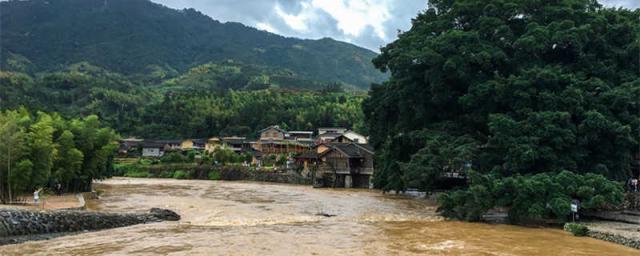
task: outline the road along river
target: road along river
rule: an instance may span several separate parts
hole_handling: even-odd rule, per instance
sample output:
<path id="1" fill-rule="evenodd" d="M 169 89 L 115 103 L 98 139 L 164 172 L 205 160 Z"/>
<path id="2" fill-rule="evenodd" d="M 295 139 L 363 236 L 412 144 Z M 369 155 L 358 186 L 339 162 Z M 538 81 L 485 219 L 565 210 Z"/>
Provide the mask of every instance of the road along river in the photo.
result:
<path id="1" fill-rule="evenodd" d="M 0 247 L 0 255 L 572 255 L 640 255 L 640 251 L 595 239 L 574 237 L 558 229 L 537 228 L 444 221 L 435 214 L 435 207 L 421 200 L 382 194 L 376 191 L 318 189 L 302 186 L 248 182 L 237 182 L 155 179 L 114 178 L 96 184 L 95 189 L 102 191 L 101 199 L 88 202 L 89 209 L 103 211 L 146 211 L 153 207 L 172 209 L 182 216 L 182 221 L 147 224 L 61 237 L 45 241 L 36 241 Z"/>

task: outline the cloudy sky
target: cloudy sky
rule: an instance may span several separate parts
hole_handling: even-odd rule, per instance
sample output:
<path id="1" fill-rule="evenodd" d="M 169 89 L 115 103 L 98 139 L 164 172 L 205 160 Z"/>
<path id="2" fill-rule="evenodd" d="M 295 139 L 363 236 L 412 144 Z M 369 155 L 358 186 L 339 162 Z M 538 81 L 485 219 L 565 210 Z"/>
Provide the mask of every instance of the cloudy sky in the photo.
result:
<path id="1" fill-rule="evenodd" d="M 335 39 L 348 42 L 377 51 L 381 47 L 394 40 L 398 30 L 409 30 L 411 18 L 415 17 L 417 13 L 426 8 L 426 0 L 151 0 L 167 6 L 178 9 L 193 8 L 217 20 L 238 22 L 264 30 L 283 35 L 301 38 L 317 39 L 324 37 L 331 37 Z M 615 6 L 631 8 L 640 8 L 640 0 L 601 0 L 600 2 L 608 6 Z"/>

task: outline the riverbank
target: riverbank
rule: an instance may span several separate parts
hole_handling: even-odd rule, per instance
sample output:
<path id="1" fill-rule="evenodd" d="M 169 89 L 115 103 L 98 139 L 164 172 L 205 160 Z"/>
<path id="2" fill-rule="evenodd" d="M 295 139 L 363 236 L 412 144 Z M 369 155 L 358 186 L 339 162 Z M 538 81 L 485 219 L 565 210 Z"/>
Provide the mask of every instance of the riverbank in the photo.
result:
<path id="1" fill-rule="evenodd" d="M 8 243 L 16 243 L 31 240 L 38 240 L 45 239 L 76 232 L 85 231 L 91 231 L 121 227 L 154 222 L 169 221 L 175 221 L 180 219 L 179 215 L 172 211 L 164 209 L 154 208 L 145 213 L 111 213 L 76 210 L 39 210 L 17 209 L 4 208 L 6 209 L 0 209 L 0 245 Z"/>
<path id="2" fill-rule="evenodd" d="M 598 239 L 624 245 L 636 249 L 640 249 L 640 212 L 636 211 L 615 211 L 613 212 L 608 212 L 592 213 L 588 214 L 588 217 L 594 220 L 582 222 L 582 224 L 586 225 L 589 229 L 587 236 Z"/>
<path id="3" fill-rule="evenodd" d="M 597 239 L 619 244 L 640 250 L 640 225 L 619 222 L 601 221 L 594 222 L 583 222 L 589 229 L 587 236 Z"/>
<path id="4" fill-rule="evenodd" d="M 122 163 L 116 166 L 116 173 L 120 176 L 135 178 L 166 178 L 196 180 L 217 180 L 236 181 L 240 180 L 264 182 L 268 182 L 292 184 L 311 185 L 312 181 L 310 177 L 306 177 L 292 170 L 284 171 L 262 170 L 258 170 L 252 167 L 240 165 L 205 165 L 189 163 L 173 164 L 159 164 L 137 163 Z"/>
<path id="5" fill-rule="evenodd" d="M 48 210 L 71 209 L 81 209 L 84 207 L 85 203 L 84 197 L 82 193 L 76 194 L 50 195 L 41 197 L 40 202 L 37 206 L 33 204 L 33 199 L 27 196 L 20 198 L 19 202 L 23 203 L 9 204 L 0 204 L 0 209 L 18 209 L 41 210 Z"/>
<path id="6" fill-rule="evenodd" d="M 540 255 L 618 255 L 625 256 L 637 254 L 638 250 L 586 237 L 577 237 L 556 228 L 531 228 L 509 225 L 446 221 L 436 213 L 434 203 L 407 196 L 384 194 L 374 190 L 339 189 L 315 189 L 309 186 L 243 181 L 230 181 L 116 178 L 97 182 L 94 187 L 101 192 L 99 200 L 87 200 L 88 211 L 113 212 L 144 212 L 153 207 L 171 209 L 181 214 L 182 219 L 177 222 L 161 222 L 58 237 L 48 241 L 36 241 L 0 247 L 3 255 L 231 255 L 475 255 L 499 254 L 519 256 Z"/>

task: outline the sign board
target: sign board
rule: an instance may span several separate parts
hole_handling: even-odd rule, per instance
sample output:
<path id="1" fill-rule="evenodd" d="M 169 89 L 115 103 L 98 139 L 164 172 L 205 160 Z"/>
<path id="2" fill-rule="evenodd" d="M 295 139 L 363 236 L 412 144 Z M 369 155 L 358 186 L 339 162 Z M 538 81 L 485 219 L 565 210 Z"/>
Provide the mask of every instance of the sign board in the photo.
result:
<path id="1" fill-rule="evenodd" d="M 578 212 L 578 205 L 574 203 L 572 203 L 571 206 L 571 212 L 575 213 Z"/>

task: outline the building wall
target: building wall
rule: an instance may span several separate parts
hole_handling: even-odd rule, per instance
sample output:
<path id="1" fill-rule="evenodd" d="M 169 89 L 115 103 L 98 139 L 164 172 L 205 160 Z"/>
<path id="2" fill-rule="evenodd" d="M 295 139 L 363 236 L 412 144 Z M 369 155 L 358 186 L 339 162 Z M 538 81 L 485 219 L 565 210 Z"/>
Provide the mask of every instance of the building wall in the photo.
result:
<path id="1" fill-rule="evenodd" d="M 191 140 L 184 140 L 186 141 L 182 141 L 181 145 L 181 149 L 186 150 L 192 149 L 193 147 L 193 141 Z"/>
<path id="2" fill-rule="evenodd" d="M 318 134 L 333 133 L 343 133 L 347 131 L 347 129 L 345 128 L 319 128 L 318 130 Z"/>
<path id="3" fill-rule="evenodd" d="M 144 157 L 159 157 L 163 155 L 163 152 L 159 149 L 161 148 L 143 148 L 142 155 Z"/>
<path id="4" fill-rule="evenodd" d="M 221 143 L 218 141 L 209 141 L 205 146 L 205 151 L 206 151 L 210 153 L 214 152 L 215 150 L 221 146 Z"/>
<path id="5" fill-rule="evenodd" d="M 285 138 L 285 134 L 273 128 L 269 128 L 261 133 L 260 135 L 260 139 L 267 140 L 282 140 Z"/>

